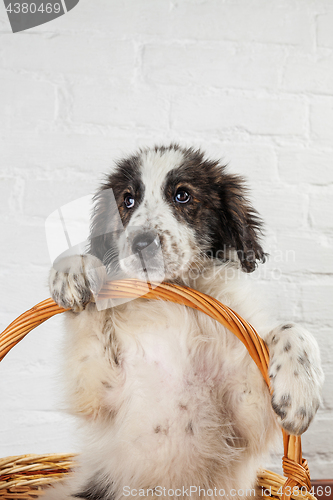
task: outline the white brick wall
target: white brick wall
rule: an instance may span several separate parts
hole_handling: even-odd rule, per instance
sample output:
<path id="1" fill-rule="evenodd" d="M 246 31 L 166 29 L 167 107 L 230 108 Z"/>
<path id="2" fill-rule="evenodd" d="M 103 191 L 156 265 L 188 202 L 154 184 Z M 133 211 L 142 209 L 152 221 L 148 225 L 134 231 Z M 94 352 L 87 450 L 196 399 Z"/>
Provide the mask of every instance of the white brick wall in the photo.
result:
<path id="1" fill-rule="evenodd" d="M 0 7 L 0 150 L 1 302 L 0 321 L 2 329 L 21 312 L 48 296 L 47 279 L 49 260 L 44 233 L 44 219 L 58 206 L 93 191 L 114 159 L 140 146 L 176 140 L 186 145 L 200 146 L 229 163 L 230 170 L 245 175 L 252 190 L 252 198 L 267 223 L 265 248 L 271 253 L 271 260 L 254 275 L 274 315 L 281 319 L 299 321 L 312 330 L 320 343 L 326 376 L 323 405 L 314 424 L 304 436 L 304 454 L 309 460 L 313 477 L 333 477 L 333 345 L 332 338 L 333 258 L 333 4 L 331 0 L 142 0 L 82 0 L 70 13 L 42 26 L 12 35 L 2 1 Z M 77 445 L 71 438 L 72 420 L 59 410 L 61 394 L 57 380 L 63 318 L 55 317 L 34 331 L 11 352 L 0 365 L 0 456 L 31 452 L 74 451 Z M 281 458 L 272 458 L 268 465 L 277 468 Z"/>

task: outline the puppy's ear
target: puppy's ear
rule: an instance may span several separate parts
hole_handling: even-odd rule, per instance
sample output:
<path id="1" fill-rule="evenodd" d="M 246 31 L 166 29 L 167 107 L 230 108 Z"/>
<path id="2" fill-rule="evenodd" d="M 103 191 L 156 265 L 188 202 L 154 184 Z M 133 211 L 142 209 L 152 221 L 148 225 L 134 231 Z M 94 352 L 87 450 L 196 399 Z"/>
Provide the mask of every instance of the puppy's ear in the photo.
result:
<path id="1" fill-rule="evenodd" d="M 107 250 L 106 238 L 107 226 L 107 200 L 103 189 L 94 196 L 94 207 L 93 212 L 91 216 L 90 237 L 90 244 L 89 253 L 97 257 L 102 261 L 105 253 Z"/>
<path id="2" fill-rule="evenodd" d="M 265 262 L 267 254 L 264 253 L 260 243 L 260 235 L 262 232 L 263 223 L 257 211 L 251 205 L 246 197 L 247 189 L 244 185 L 244 180 L 239 176 L 224 173 L 221 180 L 219 192 L 221 206 L 220 207 L 220 220 L 221 238 L 224 244 L 235 249 L 242 266 L 243 270 L 249 273 L 254 271 L 258 262 Z"/>
<path id="3" fill-rule="evenodd" d="M 123 227 L 120 220 L 118 209 L 113 193 L 108 184 L 104 184 L 94 197 L 94 206 L 91 218 L 90 235 L 90 242 L 89 253 L 97 257 L 103 262 L 107 256 L 106 253 L 110 257 L 110 252 L 114 255 L 113 249 L 116 235 L 119 237 L 119 231 L 123 231 Z"/>

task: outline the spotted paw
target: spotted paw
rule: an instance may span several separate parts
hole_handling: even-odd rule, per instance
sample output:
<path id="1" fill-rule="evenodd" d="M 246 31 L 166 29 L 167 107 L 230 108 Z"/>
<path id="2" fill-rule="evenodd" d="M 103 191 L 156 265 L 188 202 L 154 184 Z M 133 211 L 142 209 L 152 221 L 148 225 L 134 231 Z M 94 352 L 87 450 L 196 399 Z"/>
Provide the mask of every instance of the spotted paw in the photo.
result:
<path id="1" fill-rule="evenodd" d="M 66 308 L 70 308 L 76 312 L 83 310 L 93 297 L 93 293 L 97 293 L 105 280 L 105 268 L 99 259 L 91 255 L 74 255 L 63 259 L 55 263 L 50 272 L 49 279 L 49 286 L 52 298 L 60 306 Z"/>
<path id="2" fill-rule="evenodd" d="M 300 435 L 308 428 L 321 402 L 321 390 L 324 380 L 324 376 L 321 366 L 319 349 L 317 343 L 312 335 L 302 327 L 293 323 L 289 323 L 278 327 L 271 331 L 266 340 L 270 353 L 269 375 L 273 392 L 272 405 L 282 427 L 290 434 Z"/>

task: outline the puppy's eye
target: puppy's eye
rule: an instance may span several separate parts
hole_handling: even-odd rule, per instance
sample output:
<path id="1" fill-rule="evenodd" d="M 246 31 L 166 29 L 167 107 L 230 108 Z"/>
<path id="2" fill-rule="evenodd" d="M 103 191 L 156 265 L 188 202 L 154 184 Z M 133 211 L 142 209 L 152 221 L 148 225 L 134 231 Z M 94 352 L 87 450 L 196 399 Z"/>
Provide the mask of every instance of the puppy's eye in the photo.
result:
<path id="1" fill-rule="evenodd" d="M 134 198 L 131 194 L 126 194 L 124 198 L 124 203 L 126 207 L 127 208 L 129 209 L 134 207 L 135 203 L 135 199 Z"/>
<path id="2" fill-rule="evenodd" d="M 191 198 L 190 194 L 186 191 L 182 189 L 178 191 L 175 196 L 175 200 L 176 202 L 184 204 L 189 202 Z"/>

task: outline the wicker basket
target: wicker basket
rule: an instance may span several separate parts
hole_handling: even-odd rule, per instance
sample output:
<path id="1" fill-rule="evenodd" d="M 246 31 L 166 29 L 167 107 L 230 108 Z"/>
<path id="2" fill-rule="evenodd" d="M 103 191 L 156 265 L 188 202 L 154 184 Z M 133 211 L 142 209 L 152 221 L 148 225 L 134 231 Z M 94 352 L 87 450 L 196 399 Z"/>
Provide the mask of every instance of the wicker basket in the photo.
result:
<path id="1" fill-rule="evenodd" d="M 183 304 L 201 311 L 218 321 L 231 331 L 242 341 L 261 372 L 268 386 L 269 382 L 268 371 L 269 354 L 266 345 L 251 325 L 244 320 L 236 313 L 213 298 L 192 289 L 164 283 L 154 288 L 150 286 L 147 294 L 147 284 L 136 280 L 123 280 L 114 282 L 108 282 L 99 293 L 99 298 L 118 298 L 122 297 L 133 298 L 141 297 L 149 299 L 161 299 Z M 70 472 L 75 463 L 75 455 L 27 455 L 16 457 L 10 457 L 0 460 L 0 499 L 36 499 L 42 496 L 44 487 L 62 479 Z M 258 484 L 265 489 L 262 496 L 266 498 L 268 491 L 273 498 L 289 499 L 314 500 L 314 496 L 309 493 L 311 487 L 309 471 L 307 461 L 302 458 L 301 443 L 301 437 L 291 436 L 282 430 L 284 447 L 283 470 L 286 477 L 264 470 L 258 471 Z M 23 314 L 7 327 L 0 336 L 0 360 L 28 333 L 37 326 L 49 318 L 66 310 L 60 307 L 51 299 L 47 299 Z"/>

